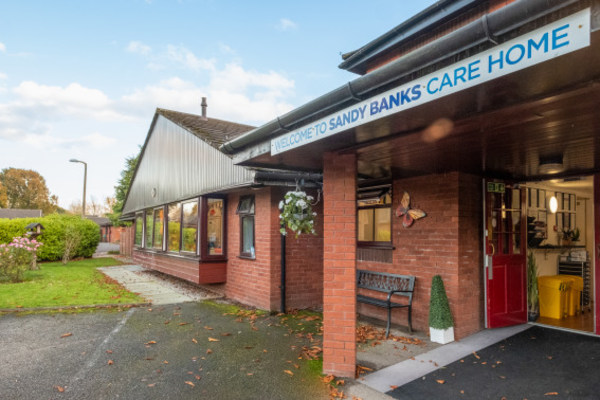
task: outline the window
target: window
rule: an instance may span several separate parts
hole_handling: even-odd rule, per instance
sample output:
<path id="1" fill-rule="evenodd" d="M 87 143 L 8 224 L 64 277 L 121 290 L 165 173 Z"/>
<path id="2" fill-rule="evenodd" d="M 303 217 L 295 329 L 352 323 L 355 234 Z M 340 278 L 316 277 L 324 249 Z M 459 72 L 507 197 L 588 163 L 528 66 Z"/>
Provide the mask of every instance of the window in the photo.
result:
<path id="1" fill-rule="evenodd" d="M 168 206 L 168 215 L 167 226 L 168 230 L 167 243 L 167 251 L 174 252 L 180 252 L 181 219 L 181 215 L 182 211 L 181 203 L 173 203 Z"/>
<path id="2" fill-rule="evenodd" d="M 163 234 L 164 212 L 164 208 L 159 208 L 154 210 L 153 215 L 153 234 L 154 232 L 152 243 L 153 248 L 162 250 L 163 246 Z"/>
<path id="3" fill-rule="evenodd" d="M 197 251 L 198 216 L 198 200 L 183 203 L 183 214 L 182 237 L 182 244 L 181 251 L 188 252 L 196 253 Z"/>
<path id="4" fill-rule="evenodd" d="M 146 210 L 145 215 L 145 242 L 144 247 L 147 248 L 152 248 L 153 230 L 153 210 L 149 209 L 151 210 Z"/>
<path id="5" fill-rule="evenodd" d="M 391 185 L 388 184 L 371 187 L 360 188 L 357 194 L 357 205 L 358 209 L 357 224 L 357 237 L 359 245 L 374 246 L 391 246 L 391 208 L 392 202 L 391 189 Z"/>
<path id="6" fill-rule="evenodd" d="M 137 246 L 141 247 L 143 243 L 143 224 L 144 220 L 143 217 L 143 213 L 137 213 L 135 219 L 135 239 L 134 244 Z"/>
<path id="7" fill-rule="evenodd" d="M 255 211 L 254 196 L 245 196 L 240 199 L 236 212 L 240 217 L 240 256 L 255 258 L 255 248 L 254 233 L 255 229 L 254 216 Z"/>
<path id="8" fill-rule="evenodd" d="M 224 255 L 223 247 L 224 227 L 223 221 L 224 199 L 207 198 L 206 233 L 206 237 L 208 253 L 209 256 L 219 255 Z"/>

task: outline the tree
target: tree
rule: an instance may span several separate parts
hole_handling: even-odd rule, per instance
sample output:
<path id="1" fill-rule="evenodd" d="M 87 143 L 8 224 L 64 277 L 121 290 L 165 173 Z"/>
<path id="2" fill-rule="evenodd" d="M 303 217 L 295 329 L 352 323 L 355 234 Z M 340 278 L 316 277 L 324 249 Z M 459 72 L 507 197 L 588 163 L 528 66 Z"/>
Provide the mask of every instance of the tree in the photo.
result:
<path id="1" fill-rule="evenodd" d="M 0 173 L 0 181 L 6 196 L 6 206 L 10 208 L 35 209 L 41 209 L 46 214 L 54 212 L 57 208 L 56 204 L 57 200 L 56 196 L 50 196 L 45 180 L 37 171 L 13 168 L 5 168 Z M 0 204 L 2 201 L 2 192 L 0 192 Z"/>
<path id="2" fill-rule="evenodd" d="M 7 195 L 6 190 L 3 185 L 1 181 L 0 182 L 0 208 L 5 208 L 7 207 L 8 199 Z"/>
<path id="3" fill-rule="evenodd" d="M 124 225 L 119 219 L 122 213 L 126 198 L 140 155 L 141 151 L 137 155 L 126 158 L 125 163 L 125 167 L 121 172 L 121 177 L 115 187 L 115 194 L 114 203 L 112 208 L 113 212 L 107 215 L 115 226 Z"/>

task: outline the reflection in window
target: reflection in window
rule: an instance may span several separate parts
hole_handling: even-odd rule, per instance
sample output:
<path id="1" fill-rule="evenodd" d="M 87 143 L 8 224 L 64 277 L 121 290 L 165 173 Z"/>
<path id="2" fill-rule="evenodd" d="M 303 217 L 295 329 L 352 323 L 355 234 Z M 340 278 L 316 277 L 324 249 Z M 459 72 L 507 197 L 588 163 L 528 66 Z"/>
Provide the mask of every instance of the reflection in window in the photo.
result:
<path id="1" fill-rule="evenodd" d="M 147 210 L 146 213 L 146 221 L 145 225 L 146 229 L 145 234 L 145 248 L 152 248 L 153 232 L 153 210 Z"/>
<path id="2" fill-rule="evenodd" d="M 181 203 L 175 203 L 168 206 L 168 218 L 167 222 L 168 226 L 168 239 L 167 250 L 173 252 L 179 252 L 180 248 L 181 219 Z"/>
<path id="3" fill-rule="evenodd" d="M 198 216 L 198 200 L 183 203 L 183 215 L 182 238 L 182 251 L 196 253 L 197 247 Z"/>
<path id="4" fill-rule="evenodd" d="M 240 241 L 240 256 L 255 258 L 255 243 L 254 239 L 255 221 L 254 212 L 255 214 L 254 196 L 247 196 L 241 198 L 236 212 L 240 217 L 241 236 Z"/>
<path id="5" fill-rule="evenodd" d="M 143 242 L 143 215 L 144 214 L 140 213 L 136 215 L 135 220 L 135 239 L 134 244 L 141 247 Z"/>
<path id="6" fill-rule="evenodd" d="M 224 200 L 220 199 L 208 199 L 207 200 L 207 233 L 208 255 L 223 255 L 223 212 Z"/>
<path id="7" fill-rule="evenodd" d="M 153 233 L 154 231 L 153 240 L 153 246 L 151 247 L 158 249 L 162 249 L 163 237 L 164 210 L 163 208 L 154 210 L 153 219 Z"/>
<path id="8" fill-rule="evenodd" d="M 374 188 L 361 188 L 357 195 L 358 199 L 357 204 L 358 208 L 357 227 L 357 237 L 359 244 L 375 245 L 386 244 L 391 244 L 391 206 L 392 202 L 391 189 L 391 185 L 384 185 Z"/>

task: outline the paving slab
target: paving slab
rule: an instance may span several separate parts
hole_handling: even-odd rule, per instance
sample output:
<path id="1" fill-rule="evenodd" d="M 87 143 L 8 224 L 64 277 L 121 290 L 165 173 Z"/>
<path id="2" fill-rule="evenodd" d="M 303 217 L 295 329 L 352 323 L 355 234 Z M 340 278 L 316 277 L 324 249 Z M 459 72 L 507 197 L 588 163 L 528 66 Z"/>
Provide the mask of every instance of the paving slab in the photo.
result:
<path id="1" fill-rule="evenodd" d="M 220 298 L 221 296 L 198 288 L 190 295 L 190 291 L 183 288 L 183 282 L 178 285 L 156 276 L 144 268 L 138 265 L 121 265 L 123 266 L 102 267 L 97 269 L 121 284 L 128 290 L 138 294 L 154 305 L 160 305 L 181 303 Z"/>

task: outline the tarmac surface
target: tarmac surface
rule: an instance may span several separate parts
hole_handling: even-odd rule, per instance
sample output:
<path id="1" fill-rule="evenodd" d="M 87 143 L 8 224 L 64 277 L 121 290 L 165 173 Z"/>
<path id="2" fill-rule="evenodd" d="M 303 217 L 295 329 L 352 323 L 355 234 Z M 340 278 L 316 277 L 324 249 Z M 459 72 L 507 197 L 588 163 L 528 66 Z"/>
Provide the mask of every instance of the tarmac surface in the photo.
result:
<path id="1" fill-rule="evenodd" d="M 600 338 L 538 326 L 532 326 L 524 331 L 474 353 L 387 393 L 391 397 L 398 399 L 523 399 L 529 400 L 544 399 L 582 399 L 591 400 L 600 398 Z"/>

